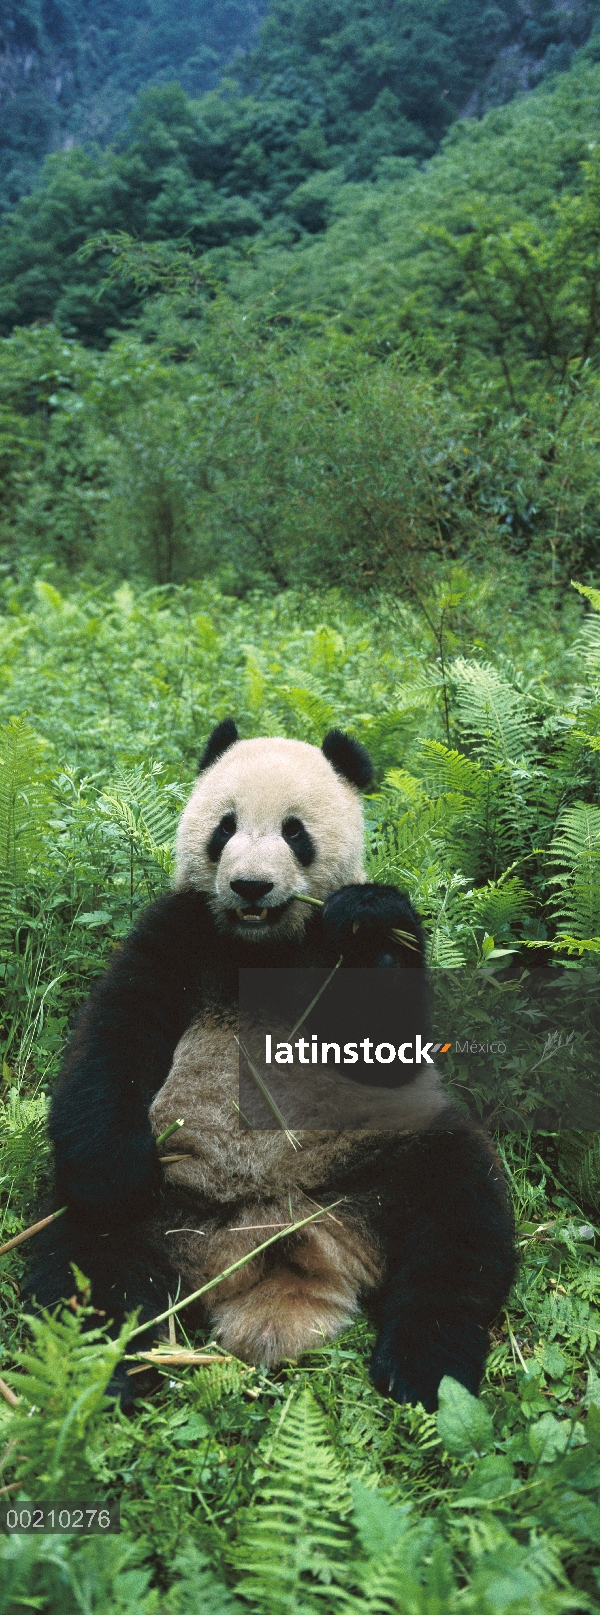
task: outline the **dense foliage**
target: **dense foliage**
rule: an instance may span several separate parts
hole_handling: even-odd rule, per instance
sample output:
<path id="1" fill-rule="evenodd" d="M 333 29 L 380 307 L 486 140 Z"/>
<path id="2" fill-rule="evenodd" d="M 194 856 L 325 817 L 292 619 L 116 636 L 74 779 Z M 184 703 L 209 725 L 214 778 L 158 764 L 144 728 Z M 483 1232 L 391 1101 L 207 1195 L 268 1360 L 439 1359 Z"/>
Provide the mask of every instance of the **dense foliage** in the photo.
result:
<path id="1" fill-rule="evenodd" d="M 471 961 L 479 986 L 498 1001 L 507 958 L 565 960 L 583 957 L 588 991 L 596 992 L 600 943 L 600 817 L 597 806 L 600 618 L 573 593 L 557 633 L 543 607 L 531 614 L 527 653 L 501 593 L 454 573 L 445 599 L 426 599 L 428 616 L 446 614 L 440 646 L 422 616 L 390 598 L 355 606 L 334 593 L 304 603 L 289 594 L 237 602 L 206 586 L 66 596 L 39 582 L 33 604 L 9 589 L 0 626 L 0 665 L 7 722 L 0 736 L 0 907 L 5 1003 L 0 1161 L 3 1240 L 31 1221 L 49 1167 L 43 1120 L 70 1014 L 137 911 L 168 880 L 174 819 L 193 779 L 196 754 L 214 720 L 234 710 L 244 733 L 287 733 L 317 742 L 331 721 L 343 722 L 368 743 L 378 766 L 378 785 L 367 804 L 371 873 L 406 886 L 426 917 L 432 965 Z M 121 1501 L 124 1535 L 102 1539 L 14 1537 L 0 1549 L 0 1608 L 13 1615 L 26 1603 L 54 1612 L 133 1610 L 145 1615 L 252 1610 L 261 1615 L 344 1609 L 356 1615 L 431 1615 L 438 1610 L 507 1615 L 597 1609 L 600 1382 L 600 1287 L 593 1232 L 600 1208 L 598 1145 L 593 1133 L 528 1134 L 520 1071 L 512 1071 L 512 1092 L 526 1129 L 501 1142 L 515 1199 L 523 1263 L 508 1311 L 498 1320 L 482 1400 L 444 1381 L 438 1418 L 379 1398 L 367 1380 L 370 1331 L 364 1323 L 273 1375 L 233 1362 L 186 1363 L 186 1312 L 179 1315 L 161 1391 L 127 1419 L 102 1401 L 116 1355 L 144 1347 L 146 1340 L 106 1344 L 100 1330 L 82 1335 L 86 1298 L 26 1336 L 20 1295 L 23 1247 L 0 1259 L 0 1372 L 21 1399 L 15 1409 L 2 1402 L 3 1479 L 13 1503 L 34 1497 Z M 456 1057 L 448 1074 L 457 1099 L 476 1089 L 471 1062 Z"/>
<path id="2" fill-rule="evenodd" d="M 177 0 L 175 4 L 158 0 L 74 0 L 0 0 L 0 84 L 3 94 L 2 153 L 0 159 L 0 206 L 9 206 L 33 183 L 39 162 L 49 150 L 83 140 L 105 142 L 120 131 L 137 90 L 149 83 L 163 83 L 176 78 L 193 95 L 218 83 L 224 65 L 251 41 L 264 6 L 257 0 Z"/>
<path id="3" fill-rule="evenodd" d="M 194 96 L 217 85 L 224 66 L 241 74 L 223 127 L 216 130 L 212 99 L 199 103 L 196 114 L 218 140 L 219 175 L 228 191 L 268 190 L 270 213 L 285 182 L 288 188 L 312 170 L 342 163 L 349 178 L 370 176 L 386 156 L 430 153 L 454 117 L 468 102 L 472 112 L 508 99 L 545 75 L 568 67 L 574 49 L 587 38 L 598 10 L 595 0 L 571 0 L 567 6 L 548 0 L 509 0 L 481 7 L 468 0 L 450 5 L 443 0 L 344 0 L 344 4 L 284 0 L 271 6 L 257 50 L 250 50 L 267 0 L 178 0 L 173 7 L 160 0 L 110 0 L 110 4 L 77 0 L 2 0 L 0 7 L 0 81 L 5 97 L 2 159 L 0 163 L 0 205 L 9 206 L 34 182 L 36 162 L 51 148 L 119 137 L 135 94 L 142 86 L 175 81 Z M 282 174 L 270 172 L 276 151 Z M 243 99 L 244 86 L 253 93 L 249 102 Z"/>
<path id="4" fill-rule="evenodd" d="M 100 164 L 73 152 L 4 227 L 0 248 L 5 326 L 26 322 L 0 345 L 1 544 L 4 569 L 23 582 L 43 568 L 59 585 L 84 567 L 87 577 L 141 578 L 161 584 L 216 572 L 221 585 L 240 593 L 268 578 L 275 588 L 310 579 L 367 586 L 383 577 L 413 599 L 441 560 L 478 566 L 511 558 L 523 586 L 562 588 L 571 573 L 593 575 L 598 531 L 599 173 L 597 141 L 600 69 L 589 46 L 570 72 L 479 122 L 460 122 L 427 168 L 377 185 L 340 184 L 327 174 L 294 194 L 323 198 L 332 221 L 318 236 L 262 236 L 251 254 L 222 245 L 208 254 L 180 241 L 186 219 L 193 236 L 191 151 L 176 166 L 197 114 L 180 89 L 153 91 L 140 109 L 137 145 Z M 239 200 L 209 190 L 205 212 L 197 214 L 199 236 L 226 211 L 233 229 Z M 109 340 L 118 320 L 132 327 Z M 56 323 L 25 325 L 41 313 Z"/>

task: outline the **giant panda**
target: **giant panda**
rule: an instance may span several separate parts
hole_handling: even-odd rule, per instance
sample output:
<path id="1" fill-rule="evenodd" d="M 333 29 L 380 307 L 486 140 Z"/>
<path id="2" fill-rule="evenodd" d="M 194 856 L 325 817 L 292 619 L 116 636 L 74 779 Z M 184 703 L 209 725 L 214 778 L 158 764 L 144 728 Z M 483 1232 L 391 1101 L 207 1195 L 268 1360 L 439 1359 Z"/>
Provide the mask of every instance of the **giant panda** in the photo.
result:
<path id="1" fill-rule="evenodd" d="M 373 778 L 365 748 L 335 729 L 317 746 L 286 738 L 239 739 L 233 720 L 225 720 L 211 733 L 177 833 L 174 887 L 145 911 L 92 992 L 72 1035 L 50 1113 L 58 1204 L 69 1210 L 40 1236 L 29 1286 L 38 1306 L 50 1306 L 72 1293 L 72 1262 L 91 1280 L 93 1304 L 115 1328 L 135 1308 L 144 1322 L 165 1310 L 172 1295 L 192 1293 L 266 1239 L 264 1230 L 297 1222 L 323 1205 L 325 1214 L 299 1232 L 281 1239 L 210 1291 L 198 1316 L 224 1349 L 251 1363 L 274 1365 L 330 1341 L 364 1307 L 377 1328 L 371 1375 L 382 1394 L 434 1409 L 441 1376 L 451 1375 L 476 1394 L 489 1344 L 488 1330 L 507 1294 L 514 1271 L 513 1229 L 501 1169 L 485 1136 L 451 1109 L 436 1069 L 429 1064 L 393 1084 L 373 1082 L 373 1073 L 311 1068 L 302 1087 L 299 1130 L 244 1128 L 239 1117 L 236 1024 L 240 968 L 403 969 L 419 1014 L 425 1013 L 422 929 L 408 898 L 396 888 L 366 882 L 361 792 Z M 186 1122 L 164 1159 L 155 1142 L 177 1117 Z M 140 1382 L 121 1369 L 118 1388 L 126 1406 Z"/>

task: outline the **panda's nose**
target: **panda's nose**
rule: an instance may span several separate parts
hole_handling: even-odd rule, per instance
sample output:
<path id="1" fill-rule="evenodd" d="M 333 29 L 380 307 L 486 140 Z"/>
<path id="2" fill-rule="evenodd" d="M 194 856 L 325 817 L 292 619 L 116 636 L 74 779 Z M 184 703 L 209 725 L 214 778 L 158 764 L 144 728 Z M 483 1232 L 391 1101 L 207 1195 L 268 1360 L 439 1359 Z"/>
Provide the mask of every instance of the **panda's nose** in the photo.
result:
<path id="1" fill-rule="evenodd" d="M 273 882 L 269 881 L 237 879 L 230 882 L 231 889 L 241 898 L 251 902 L 256 902 L 263 897 L 273 889 Z"/>

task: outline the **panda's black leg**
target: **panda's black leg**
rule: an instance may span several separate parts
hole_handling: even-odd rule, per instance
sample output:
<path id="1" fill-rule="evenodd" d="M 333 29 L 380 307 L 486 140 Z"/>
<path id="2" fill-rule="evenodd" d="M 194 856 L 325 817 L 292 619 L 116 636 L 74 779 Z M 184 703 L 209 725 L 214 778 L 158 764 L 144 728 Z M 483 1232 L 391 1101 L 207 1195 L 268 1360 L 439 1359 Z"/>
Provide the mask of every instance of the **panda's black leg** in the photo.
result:
<path id="1" fill-rule="evenodd" d="M 173 1291 L 176 1280 L 149 1255 L 148 1222 L 114 1228 L 104 1233 L 68 1214 L 37 1235 L 29 1269 L 28 1289 L 37 1310 L 50 1308 L 73 1297 L 77 1287 L 71 1264 L 75 1263 L 91 1284 L 91 1302 L 97 1313 L 89 1318 L 89 1326 L 106 1326 L 108 1334 L 115 1335 L 127 1315 L 138 1311 L 138 1322 L 147 1322 L 169 1306 L 169 1288 Z M 123 1407 L 131 1406 L 135 1397 L 149 1389 L 146 1375 L 132 1376 L 127 1372 L 132 1364 L 120 1363 L 108 1389 L 108 1394 L 119 1395 Z M 142 1346 L 149 1346 L 153 1341 L 152 1329 L 140 1341 Z"/>
<path id="2" fill-rule="evenodd" d="M 372 1310 L 380 1328 L 370 1370 L 377 1389 L 401 1402 L 422 1403 L 429 1412 L 436 1408 L 439 1383 L 448 1374 L 477 1394 L 489 1345 L 489 1329 L 507 1295 L 515 1270 L 513 1223 L 501 1174 L 489 1145 L 477 1131 L 460 1125 L 453 1131 L 432 1130 L 416 1139 L 399 1176 L 399 1193 L 395 1216 L 388 1204 L 390 1219 L 385 1240 L 388 1256 L 387 1278 Z"/>

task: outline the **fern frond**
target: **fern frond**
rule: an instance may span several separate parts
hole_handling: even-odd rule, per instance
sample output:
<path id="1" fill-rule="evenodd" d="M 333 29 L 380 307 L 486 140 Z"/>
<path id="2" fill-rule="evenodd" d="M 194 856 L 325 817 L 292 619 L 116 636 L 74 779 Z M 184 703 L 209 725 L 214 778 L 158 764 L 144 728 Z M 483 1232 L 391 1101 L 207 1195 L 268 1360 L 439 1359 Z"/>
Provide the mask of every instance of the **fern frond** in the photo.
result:
<path id="1" fill-rule="evenodd" d="M 131 770 L 118 770 L 112 786 L 101 794 L 100 802 L 106 817 L 110 818 L 141 855 L 150 857 L 164 873 L 170 874 L 173 866 L 173 842 L 181 803 L 186 795 L 176 786 L 164 785 L 159 781 L 160 767 L 155 764 L 147 773 L 141 766 Z"/>
<path id="2" fill-rule="evenodd" d="M 331 1444 L 325 1418 L 308 1389 L 284 1409 L 271 1449 L 265 1448 L 265 1473 L 258 1486 L 257 1498 L 243 1522 L 232 1558 L 237 1568 L 245 1573 L 238 1590 L 267 1615 L 294 1615 L 321 1607 L 316 1602 L 319 1588 L 342 1575 L 351 1540 L 350 1530 L 344 1519 L 350 1508 L 350 1492 Z"/>
<path id="3" fill-rule="evenodd" d="M 476 926 L 483 926 L 490 935 L 498 936 L 520 922 L 531 910 L 535 900 L 518 877 L 502 878 L 498 881 L 489 883 L 485 886 L 475 890 L 465 900 L 469 905 L 472 917 L 472 923 Z"/>
<path id="4" fill-rule="evenodd" d="M 449 1549 L 441 1539 L 431 1518 L 413 1523 L 411 1504 L 393 1505 L 381 1494 L 354 1480 L 352 1487 L 354 1502 L 354 1520 L 365 1557 L 353 1566 L 353 1578 L 360 1589 L 360 1596 L 350 1594 L 343 1606 L 355 1615 L 398 1615 L 399 1611 L 423 1615 L 433 1609 L 448 1611 L 453 1610 L 457 1587 Z"/>
<path id="5" fill-rule="evenodd" d="M 387 825 L 375 831 L 368 863 L 369 879 L 383 881 L 406 880 L 408 871 L 418 872 L 426 855 L 444 844 L 445 834 L 465 811 L 465 798 L 459 793 L 448 793 L 425 805 L 405 812 L 393 825 Z"/>
<path id="6" fill-rule="evenodd" d="M 12 1416 L 10 1434 L 15 1440 L 15 1458 L 13 1468 L 26 1494 L 41 1499 L 63 1496 L 67 1499 L 81 1495 L 83 1483 L 91 1478 L 86 1445 L 90 1429 L 105 1405 L 105 1392 L 128 1341 L 132 1325 L 124 1325 L 117 1340 L 109 1340 L 101 1329 L 84 1327 L 89 1318 L 89 1308 L 81 1307 L 75 1312 L 66 1307 L 55 1315 L 45 1314 L 27 1319 L 33 1339 L 30 1345 L 16 1354 L 20 1372 L 8 1374 L 20 1398 Z"/>
<path id="7" fill-rule="evenodd" d="M 49 1101 L 45 1096 L 29 1099 L 21 1098 L 16 1089 L 11 1089 L 7 1101 L 0 1105 L 0 1175 L 10 1182 L 13 1193 L 23 1185 L 31 1194 L 35 1187 L 35 1181 L 48 1156 L 50 1147 L 46 1132 L 46 1120 Z"/>
<path id="8" fill-rule="evenodd" d="M 480 764 L 449 748 L 437 740 L 427 740 L 422 743 L 421 751 L 425 761 L 424 776 L 431 795 L 436 797 L 448 793 L 457 793 L 476 798 L 480 797 L 486 789 L 486 776 Z"/>
<path id="9" fill-rule="evenodd" d="M 600 591 L 573 582 L 572 586 L 589 601 L 593 608 L 593 614 L 586 615 L 571 653 L 572 658 L 578 668 L 583 670 L 587 682 L 597 685 L 600 681 Z"/>
<path id="10" fill-rule="evenodd" d="M 335 707 L 317 689 L 311 688 L 308 683 L 303 686 L 287 686 L 282 689 L 282 696 L 295 722 L 295 727 L 301 738 L 318 745 L 324 733 L 335 721 Z"/>
<path id="11" fill-rule="evenodd" d="M 549 862 L 564 866 L 560 872 L 550 877 L 550 883 L 559 887 L 554 907 L 559 923 L 558 936 L 568 933 L 574 938 L 593 939 L 600 933 L 600 808 L 581 802 L 566 809 L 561 816 L 556 834 L 549 849 Z"/>
<path id="12" fill-rule="evenodd" d="M 174 1568 L 178 1578 L 161 1601 L 161 1607 L 165 1615 L 192 1615 L 194 1611 L 202 1615 L 244 1615 L 248 1615 L 247 1606 L 242 1604 L 218 1576 L 205 1555 L 193 1544 L 188 1544 L 176 1558 Z"/>
<path id="13" fill-rule="evenodd" d="M 193 1380 L 195 1396 L 195 1404 L 199 1410 L 212 1412 L 222 1401 L 225 1395 L 239 1394 L 249 1371 L 239 1362 L 235 1360 L 226 1363 L 216 1363 L 197 1372 Z"/>
<path id="14" fill-rule="evenodd" d="M 452 664 L 452 678 L 456 688 L 456 696 L 460 723 L 480 757 L 490 766 L 494 763 L 507 765 L 531 756 L 534 750 L 535 736 L 530 705 L 527 698 L 508 684 L 491 665 L 458 657 Z"/>
<path id="15" fill-rule="evenodd" d="M 427 800 L 427 794 L 421 782 L 406 770 L 397 768 L 392 768 L 386 773 L 384 781 L 385 786 L 390 787 L 401 796 L 411 808 L 421 807 Z"/>
<path id="16" fill-rule="evenodd" d="M 574 1191 L 582 1203 L 593 1208 L 595 1212 L 600 1212 L 600 1132 L 572 1131 L 566 1130 L 559 1137 L 559 1154 L 560 1168 L 568 1187 Z"/>

